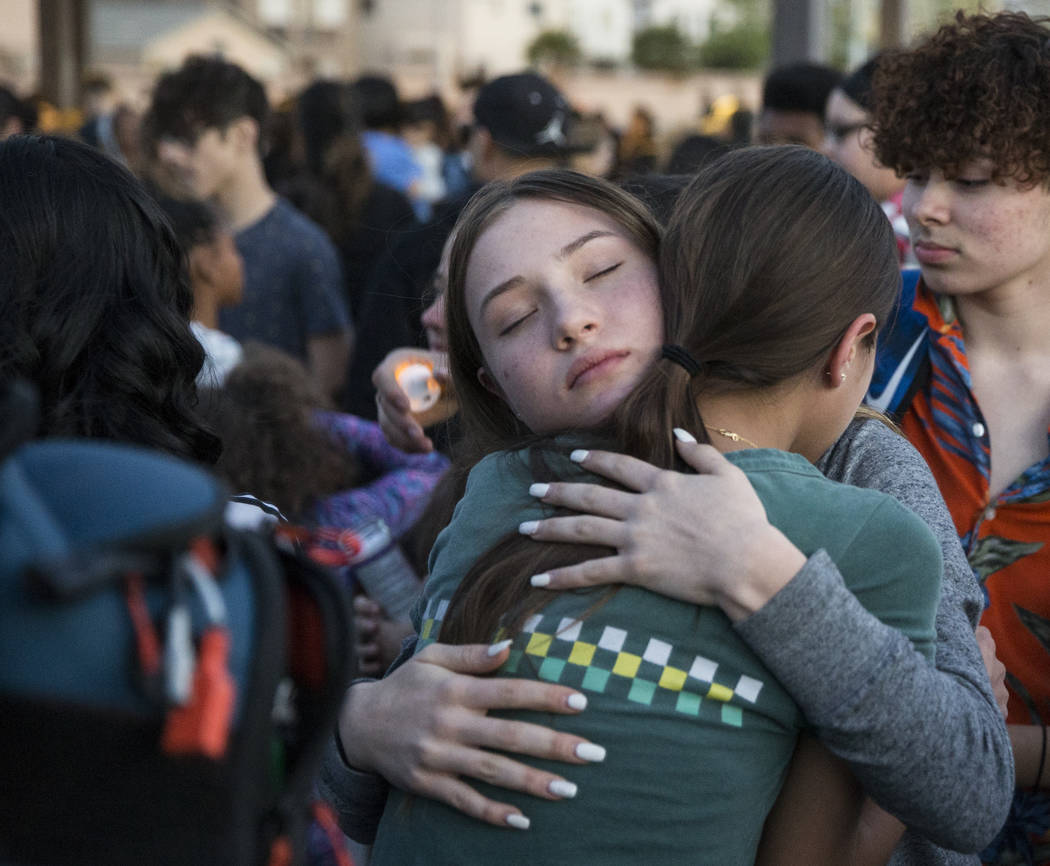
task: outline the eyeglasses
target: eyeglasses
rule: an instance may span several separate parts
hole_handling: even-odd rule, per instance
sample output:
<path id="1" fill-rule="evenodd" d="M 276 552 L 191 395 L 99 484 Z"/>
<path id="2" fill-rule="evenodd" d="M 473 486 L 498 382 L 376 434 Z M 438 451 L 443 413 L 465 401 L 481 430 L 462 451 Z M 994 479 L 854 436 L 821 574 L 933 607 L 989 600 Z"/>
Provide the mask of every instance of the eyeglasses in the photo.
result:
<path id="1" fill-rule="evenodd" d="M 854 132 L 869 126 L 869 121 L 859 121 L 854 123 L 840 124 L 828 123 L 825 127 L 825 132 L 828 138 L 841 142 Z"/>

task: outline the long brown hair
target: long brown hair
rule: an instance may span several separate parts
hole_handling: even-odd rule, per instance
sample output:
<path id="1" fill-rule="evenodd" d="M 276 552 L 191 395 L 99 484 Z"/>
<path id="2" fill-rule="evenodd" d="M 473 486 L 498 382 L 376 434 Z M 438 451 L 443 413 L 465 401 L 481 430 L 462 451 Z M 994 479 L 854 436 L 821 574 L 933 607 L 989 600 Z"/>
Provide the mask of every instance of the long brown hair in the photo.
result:
<path id="1" fill-rule="evenodd" d="M 766 389 L 818 368 L 856 317 L 869 311 L 884 325 L 899 291 L 898 259 L 892 228 L 876 202 L 859 182 L 825 157 L 801 146 L 734 150 L 702 170 L 680 197 L 659 252 L 661 298 L 667 342 L 683 346 L 702 366 L 695 377 L 668 360 L 656 363 L 614 414 L 609 445 L 666 468 L 676 466 L 672 430 L 679 425 L 706 439 L 698 398 L 719 389 Z M 509 535 L 473 566 L 455 594 L 442 626 L 442 640 L 490 640 L 500 622 L 510 631 L 530 612 L 543 606 L 549 595 L 528 586 L 527 575 L 612 552 L 606 549 L 547 544 Z M 515 201 L 503 188 L 477 200 L 453 247 L 448 310 L 451 364 L 462 409 L 479 442 L 487 440 L 491 450 L 512 445 L 517 431 L 514 416 L 476 382 L 475 372 L 484 362 L 468 321 L 462 295 L 466 268 L 472 246 L 493 217 Z"/>
<path id="2" fill-rule="evenodd" d="M 707 440 L 701 412 L 703 394 L 728 389 L 767 389 L 819 367 L 856 317 L 869 311 L 884 326 L 899 293 L 900 279 L 892 228 L 879 206 L 859 181 L 825 157 L 803 146 L 746 148 L 729 153 L 701 171 L 679 198 L 658 257 L 667 342 L 684 347 L 702 366 L 695 377 L 669 361 L 657 363 L 615 413 L 616 443 L 626 451 L 663 467 L 674 466 L 673 427 L 682 427 Z"/>

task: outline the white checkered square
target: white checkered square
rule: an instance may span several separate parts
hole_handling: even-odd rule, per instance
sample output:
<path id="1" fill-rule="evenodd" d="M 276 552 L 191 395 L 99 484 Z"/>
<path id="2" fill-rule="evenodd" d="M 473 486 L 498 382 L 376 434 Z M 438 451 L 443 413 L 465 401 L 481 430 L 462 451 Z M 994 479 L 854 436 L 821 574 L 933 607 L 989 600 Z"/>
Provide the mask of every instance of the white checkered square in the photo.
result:
<path id="1" fill-rule="evenodd" d="M 436 616 L 435 618 L 439 620 L 443 620 L 449 606 L 449 600 L 441 600 L 438 606 Z"/>
<path id="2" fill-rule="evenodd" d="M 627 635 L 626 631 L 610 626 L 606 626 L 603 630 L 602 634 L 598 642 L 598 647 L 615 652 L 621 652 Z"/>
<path id="3" fill-rule="evenodd" d="M 667 664 L 672 650 L 672 646 L 665 642 L 651 638 L 643 654 L 643 659 L 651 663 L 662 666 Z"/>
<path id="4" fill-rule="evenodd" d="M 437 600 L 435 598 L 431 598 L 427 603 L 423 617 L 423 619 L 428 619 L 433 617 L 433 611 L 434 607 Z"/>
<path id="5" fill-rule="evenodd" d="M 556 636 L 558 639 L 572 642 L 578 640 L 580 635 L 582 624 L 580 620 L 569 618 L 564 618 L 560 621 Z"/>
<path id="6" fill-rule="evenodd" d="M 763 682 L 742 674 L 734 690 L 736 695 L 752 703 L 757 699 L 757 697 L 763 686 Z"/>
<path id="7" fill-rule="evenodd" d="M 689 675 L 698 680 L 705 682 L 713 682 L 718 666 L 716 662 L 696 655 L 689 671 Z"/>
<path id="8" fill-rule="evenodd" d="M 542 614 L 536 614 L 529 617 L 525 622 L 523 628 L 523 632 L 528 633 L 534 633 L 538 627 L 543 618 Z"/>

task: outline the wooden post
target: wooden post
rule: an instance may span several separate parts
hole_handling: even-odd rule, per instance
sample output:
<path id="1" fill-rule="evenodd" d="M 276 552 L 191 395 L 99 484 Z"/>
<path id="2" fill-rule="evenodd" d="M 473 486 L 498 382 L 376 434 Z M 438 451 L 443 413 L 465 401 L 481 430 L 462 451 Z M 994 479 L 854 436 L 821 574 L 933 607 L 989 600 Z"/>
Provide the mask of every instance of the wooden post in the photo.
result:
<path id="1" fill-rule="evenodd" d="M 824 3 L 820 0 L 773 0 L 773 22 L 771 66 L 775 68 L 790 63 L 802 61 L 822 62 L 824 58 L 823 36 L 824 26 Z"/>
<path id="2" fill-rule="evenodd" d="M 73 108 L 79 104 L 81 80 L 86 60 L 87 0 L 39 0 L 40 92 L 44 99 L 59 108 Z"/>
<path id="3" fill-rule="evenodd" d="M 906 40 L 907 0 L 881 0 L 880 13 L 880 48 L 891 48 L 903 46 Z"/>

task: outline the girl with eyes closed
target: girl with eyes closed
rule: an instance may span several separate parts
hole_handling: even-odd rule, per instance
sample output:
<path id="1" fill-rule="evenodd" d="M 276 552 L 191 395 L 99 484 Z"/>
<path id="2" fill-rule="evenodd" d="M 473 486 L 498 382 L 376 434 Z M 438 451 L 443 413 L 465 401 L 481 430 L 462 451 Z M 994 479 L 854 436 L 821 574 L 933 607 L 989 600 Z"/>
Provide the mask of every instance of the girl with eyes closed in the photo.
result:
<path id="1" fill-rule="evenodd" d="M 376 842 L 373 862 L 630 862 L 789 863 L 843 862 L 856 854 L 884 862 L 890 851 L 855 850 L 859 792 L 843 768 L 810 748 L 794 749 L 806 724 L 798 706 L 717 608 L 675 601 L 635 587 L 556 594 L 530 588 L 527 577 L 611 550 L 537 543 L 519 535 L 518 526 L 551 513 L 529 493 L 530 481 L 583 480 L 580 449 L 603 443 L 669 469 L 677 463 L 671 428 L 686 428 L 723 449 L 751 481 L 778 533 L 774 553 L 795 558 L 826 549 L 861 602 L 932 656 L 941 560 L 938 545 L 921 521 L 887 496 L 827 482 L 811 464 L 834 442 L 853 416 L 872 372 L 874 332 L 889 312 L 897 290 L 896 255 L 890 227 L 863 188 L 824 158 L 802 149 L 740 151 L 699 176 L 683 196 L 655 271 L 658 232 L 642 208 L 614 188 L 567 172 L 541 173 L 485 189 L 459 222 L 451 255 L 448 294 L 450 362 L 467 441 L 480 455 L 452 521 L 437 541 L 417 622 L 421 645 L 507 639 L 511 649 L 499 675 L 562 683 L 587 696 L 588 710 L 558 723 L 588 741 L 583 764 L 554 794 L 578 799 L 573 809 L 499 792 L 518 807 L 506 823 L 532 832 L 513 834 L 469 820 L 440 802 L 390 795 Z M 512 718 L 543 720 L 523 711 Z"/>

